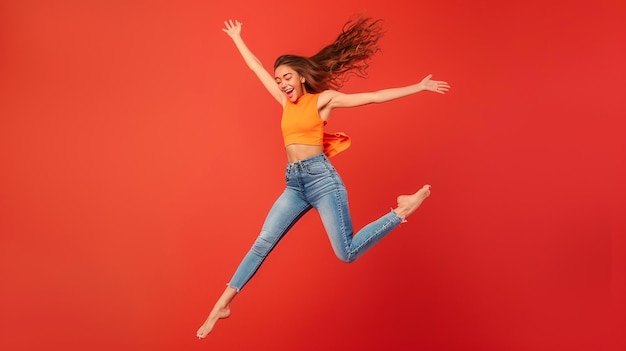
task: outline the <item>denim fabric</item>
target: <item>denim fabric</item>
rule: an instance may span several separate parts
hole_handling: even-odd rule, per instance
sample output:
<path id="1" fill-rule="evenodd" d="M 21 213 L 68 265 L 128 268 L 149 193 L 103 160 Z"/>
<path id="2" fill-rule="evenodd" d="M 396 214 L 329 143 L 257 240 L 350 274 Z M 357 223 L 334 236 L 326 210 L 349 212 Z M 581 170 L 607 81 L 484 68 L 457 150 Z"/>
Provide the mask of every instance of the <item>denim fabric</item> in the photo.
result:
<path id="1" fill-rule="evenodd" d="M 341 261 L 350 262 L 355 260 L 400 224 L 402 220 L 393 210 L 366 226 L 353 236 L 353 229 L 349 209 L 346 189 L 340 177 L 324 153 L 307 159 L 287 164 L 286 171 L 286 188 L 274 204 L 266 218 L 260 234 L 255 241 L 252 247 L 242 261 L 228 285 L 239 292 L 255 273 L 268 255 L 280 240 L 299 219 L 312 208 L 316 209 L 319 213 L 335 254 Z"/>

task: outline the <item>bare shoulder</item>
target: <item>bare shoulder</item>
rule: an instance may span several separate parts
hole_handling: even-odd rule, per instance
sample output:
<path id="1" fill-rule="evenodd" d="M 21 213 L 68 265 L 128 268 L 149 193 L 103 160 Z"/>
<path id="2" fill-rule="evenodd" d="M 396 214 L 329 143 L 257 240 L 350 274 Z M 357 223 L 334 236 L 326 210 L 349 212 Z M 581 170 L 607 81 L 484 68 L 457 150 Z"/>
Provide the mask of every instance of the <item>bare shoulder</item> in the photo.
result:
<path id="1" fill-rule="evenodd" d="M 332 101 L 338 97 L 341 93 L 335 90 L 326 90 L 319 94 L 318 101 L 318 109 L 323 109 L 328 107 L 332 107 Z"/>

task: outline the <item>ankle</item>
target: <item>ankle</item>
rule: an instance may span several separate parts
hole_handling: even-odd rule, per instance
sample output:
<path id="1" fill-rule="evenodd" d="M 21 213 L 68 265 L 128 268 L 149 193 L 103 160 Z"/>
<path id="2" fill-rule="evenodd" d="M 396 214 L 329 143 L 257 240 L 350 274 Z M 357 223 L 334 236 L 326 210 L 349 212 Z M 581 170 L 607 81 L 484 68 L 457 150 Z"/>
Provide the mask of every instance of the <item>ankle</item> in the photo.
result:
<path id="1" fill-rule="evenodd" d="M 408 217 L 408 210 L 404 208 L 399 207 L 395 209 L 394 208 L 393 211 L 404 223 L 406 220 L 407 215 Z"/>

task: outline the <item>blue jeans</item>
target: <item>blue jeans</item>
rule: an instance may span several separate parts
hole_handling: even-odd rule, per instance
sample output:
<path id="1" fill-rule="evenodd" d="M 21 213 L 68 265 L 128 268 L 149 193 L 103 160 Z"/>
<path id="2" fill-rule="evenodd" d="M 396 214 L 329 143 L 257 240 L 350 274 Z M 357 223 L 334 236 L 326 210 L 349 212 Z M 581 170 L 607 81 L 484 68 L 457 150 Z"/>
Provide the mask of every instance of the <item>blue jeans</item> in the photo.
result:
<path id="1" fill-rule="evenodd" d="M 252 278 L 264 260 L 280 240 L 299 219 L 312 208 L 316 209 L 319 213 L 335 254 L 341 261 L 350 262 L 355 260 L 400 224 L 402 220 L 393 210 L 361 229 L 357 234 L 353 236 L 353 229 L 349 209 L 346 189 L 340 177 L 324 153 L 303 160 L 287 164 L 286 171 L 286 187 L 284 191 L 274 204 L 266 218 L 260 234 L 247 254 L 242 261 L 228 285 L 238 291 Z"/>

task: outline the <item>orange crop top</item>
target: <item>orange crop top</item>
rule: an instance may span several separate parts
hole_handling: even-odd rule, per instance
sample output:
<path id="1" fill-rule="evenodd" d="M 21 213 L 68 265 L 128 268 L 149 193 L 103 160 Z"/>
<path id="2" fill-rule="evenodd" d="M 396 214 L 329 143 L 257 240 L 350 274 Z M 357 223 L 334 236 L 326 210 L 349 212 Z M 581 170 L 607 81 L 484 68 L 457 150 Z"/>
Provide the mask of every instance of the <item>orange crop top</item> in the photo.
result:
<path id="1" fill-rule="evenodd" d="M 295 144 L 316 145 L 323 146 L 325 155 L 331 157 L 347 149 L 350 145 L 350 138 L 344 133 L 339 132 L 333 133 L 325 133 L 324 128 L 327 122 L 321 119 L 317 106 L 319 94 L 304 94 L 295 104 L 288 99 L 283 110 L 281 126 L 285 147 L 291 144 Z"/>

